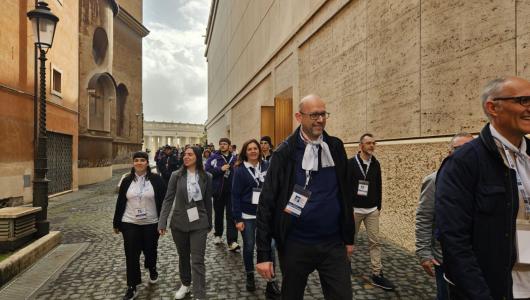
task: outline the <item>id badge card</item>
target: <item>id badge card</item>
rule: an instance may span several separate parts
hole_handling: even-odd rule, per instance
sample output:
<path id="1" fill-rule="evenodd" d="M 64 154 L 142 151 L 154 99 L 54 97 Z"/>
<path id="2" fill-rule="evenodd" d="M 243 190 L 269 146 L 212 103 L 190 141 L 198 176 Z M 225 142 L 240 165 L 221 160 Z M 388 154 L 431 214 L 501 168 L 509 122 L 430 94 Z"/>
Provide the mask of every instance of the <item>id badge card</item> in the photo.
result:
<path id="1" fill-rule="evenodd" d="M 365 180 L 359 180 L 358 184 L 358 188 L 357 195 L 360 196 L 368 196 L 369 182 Z"/>
<path id="2" fill-rule="evenodd" d="M 527 222 L 523 223 L 517 222 L 516 229 L 516 236 L 517 258 L 517 262 L 521 264 L 530 264 L 530 224 Z"/>
<path id="3" fill-rule="evenodd" d="M 229 178 L 231 170 L 230 172 L 230 169 L 226 170 L 228 171 L 225 171 L 224 176 L 224 178 Z"/>
<path id="4" fill-rule="evenodd" d="M 293 216 L 298 217 L 302 214 L 302 211 L 310 197 L 311 192 L 298 185 L 295 185 L 293 192 L 288 203 L 284 209 L 284 213 L 285 212 Z"/>
<path id="5" fill-rule="evenodd" d="M 259 188 L 253 188 L 252 199 L 252 204 L 257 205 L 259 202 L 259 198 L 261 193 L 261 189 Z"/>
<path id="6" fill-rule="evenodd" d="M 135 211 L 135 218 L 138 220 L 146 219 L 147 215 L 146 210 L 145 208 L 136 208 Z"/>
<path id="7" fill-rule="evenodd" d="M 193 222 L 199 220 L 199 215 L 197 207 L 193 207 L 188 209 L 187 208 L 187 213 L 189 221 L 189 222 Z"/>

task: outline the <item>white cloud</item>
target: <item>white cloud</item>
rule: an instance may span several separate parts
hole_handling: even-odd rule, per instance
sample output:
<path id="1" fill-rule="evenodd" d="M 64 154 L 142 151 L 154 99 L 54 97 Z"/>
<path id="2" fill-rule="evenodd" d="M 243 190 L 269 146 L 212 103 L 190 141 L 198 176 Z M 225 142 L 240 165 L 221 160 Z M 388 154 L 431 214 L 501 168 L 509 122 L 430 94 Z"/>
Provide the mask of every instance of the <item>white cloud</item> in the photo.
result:
<path id="1" fill-rule="evenodd" d="M 207 117 L 207 65 L 203 54 L 205 49 L 204 42 L 204 37 L 209 9 L 209 0 L 192 0 L 191 1 L 169 2 L 159 2 L 160 6 L 145 7 L 146 24 L 151 33 L 143 41 L 143 95 L 145 120 L 203 123 Z"/>

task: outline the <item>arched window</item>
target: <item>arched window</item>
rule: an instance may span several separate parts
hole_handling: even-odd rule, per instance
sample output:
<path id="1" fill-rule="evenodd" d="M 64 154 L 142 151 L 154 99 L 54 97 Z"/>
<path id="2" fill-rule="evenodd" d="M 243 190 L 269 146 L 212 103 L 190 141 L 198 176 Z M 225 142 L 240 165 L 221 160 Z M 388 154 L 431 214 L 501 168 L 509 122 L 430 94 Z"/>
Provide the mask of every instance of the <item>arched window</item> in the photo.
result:
<path id="1" fill-rule="evenodd" d="M 101 73 L 93 76 L 89 82 L 88 89 L 89 104 L 88 121 L 88 128 L 94 130 L 105 131 L 110 132 L 110 104 L 116 97 L 116 91 L 113 79 L 108 73 Z"/>
<path id="2" fill-rule="evenodd" d="M 94 32 L 92 46 L 92 52 L 95 63 L 99 65 L 100 64 L 104 61 L 107 51 L 109 42 L 108 41 L 107 33 L 106 32 L 103 28 L 99 27 L 97 27 Z"/>

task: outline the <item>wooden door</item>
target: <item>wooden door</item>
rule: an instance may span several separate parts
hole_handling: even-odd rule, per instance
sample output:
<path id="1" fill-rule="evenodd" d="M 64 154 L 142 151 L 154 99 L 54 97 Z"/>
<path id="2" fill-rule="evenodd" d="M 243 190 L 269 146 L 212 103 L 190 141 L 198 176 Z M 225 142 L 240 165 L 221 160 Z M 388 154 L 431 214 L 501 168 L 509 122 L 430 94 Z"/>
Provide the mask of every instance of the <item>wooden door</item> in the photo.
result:
<path id="1" fill-rule="evenodd" d="M 293 130 L 292 125 L 293 121 L 292 119 L 293 115 L 292 108 L 292 97 L 279 96 L 275 98 L 275 116 L 274 121 L 275 145 L 281 143 L 287 137 L 291 134 Z"/>
<path id="2" fill-rule="evenodd" d="M 272 140 L 273 145 L 277 145 L 275 143 L 275 108 L 272 106 L 262 106 L 261 109 L 261 126 L 260 137 L 265 136 L 270 136 Z"/>

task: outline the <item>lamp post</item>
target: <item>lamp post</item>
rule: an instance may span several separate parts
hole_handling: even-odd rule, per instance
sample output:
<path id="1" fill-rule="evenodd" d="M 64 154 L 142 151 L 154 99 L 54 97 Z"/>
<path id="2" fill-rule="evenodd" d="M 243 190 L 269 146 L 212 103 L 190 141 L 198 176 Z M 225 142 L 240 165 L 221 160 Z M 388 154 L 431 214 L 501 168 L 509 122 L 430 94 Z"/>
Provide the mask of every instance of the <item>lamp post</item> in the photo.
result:
<path id="1" fill-rule="evenodd" d="M 34 127 L 38 125 L 38 140 L 36 152 L 37 152 L 35 165 L 33 185 L 33 206 L 43 208 L 37 216 L 36 222 L 37 232 L 37 237 L 41 237 L 49 233 L 49 222 L 47 219 L 48 193 L 48 184 L 49 180 L 46 178 L 47 168 L 47 141 L 46 118 L 46 53 L 52 46 L 57 22 L 60 19 L 52 13 L 46 2 L 39 1 L 35 9 L 27 13 L 28 18 L 32 22 L 35 44 L 39 48 L 40 71 L 39 112 L 38 123 L 35 119 Z"/>

